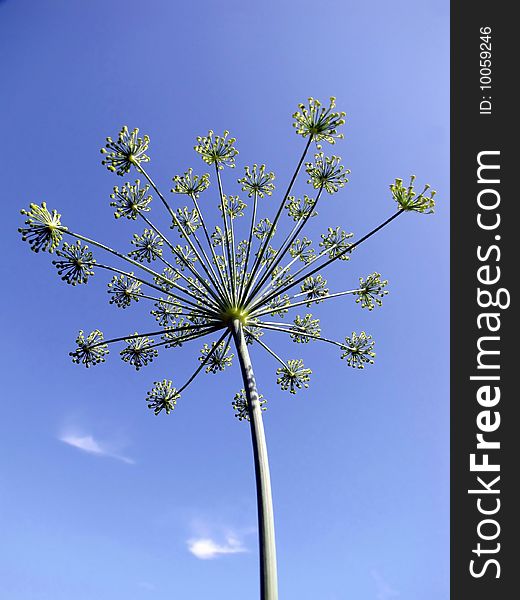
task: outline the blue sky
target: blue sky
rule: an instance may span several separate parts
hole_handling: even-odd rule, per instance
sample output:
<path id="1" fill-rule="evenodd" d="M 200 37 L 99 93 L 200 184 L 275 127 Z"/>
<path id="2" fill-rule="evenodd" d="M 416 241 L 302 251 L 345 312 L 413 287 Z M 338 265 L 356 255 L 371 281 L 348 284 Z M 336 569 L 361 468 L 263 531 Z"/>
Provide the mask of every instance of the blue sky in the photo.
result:
<path id="1" fill-rule="evenodd" d="M 357 250 L 350 261 L 327 270 L 330 290 L 344 290 L 375 270 L 391 282 L 383 307 L 368 314 L 348 297 L 318 307 L 323 333 L 338 338 L 363 329 L 376 338 L 377 363 L 363 372 L 347 368 L 334 348 L 313 344 L 295 346 L 275 333 L 264 338 L 286 358 L 301 358 L 314 370 L 310 387 L 293 397 L 276 386 L 276 364 L 260 349 L 251 351 L 261 392 L 270 400 L 265 414 L 275 507 L 281 598 L 305 600 L 440 600 L 448 597 L 448 328 L 449 7 L 447 1 L 348 2 L 224 2 L 47 1 L 0 1 L 1 96 L 4 141 L 1 152 L 5 228 L 2 243 L 3 414 L 0 423 L 0 588 L 9 600 L 167 600 L 241 600 L 258 596 L 256 518 L 252 456 L 248 426 L 234 418 L 230 400 L 240 387 L 238 365 L 220 375 L 201 375 L 183 396 L 173 414 L 154 417 L 143 401 L 154 380 L 168 378 L 182 384 L 194 368 L 201 343 L 166 352 L 138 374 L 113 351 L 106 364 L 87 370 L 71 363 L 69 354 L 78 330 L 100 328 L 110 337 L 148 328 L 154 323 L 144 302 L 124 312 L 107 303 L 107 277 L 99 272 L 88 286 L 67 287 L 57 276 L 49 255 L 31 253 L 16 231 L 22 220 L 18 209 L 43 200 L 62 213 L 65 225 L 127 251 L 135 226 L 113 220 L 108 197 L 113 186 L 124 182 L 100 166 L 99 147 L 125 123 L 151 135 L 150 172 L 167 192 L 173 176 L 192 166 L 199 173 L 207 169 L 193 149 L 196 136 L 228 129 L 237 137 L 237 170 L 223 172 L 227 193 L 239 193 L 235 181 L 246 164 L 265 162 L 277 175 L 278 192 L 286 185 L 304 144 L 291 127 L 291 116 L 300 100 L 336 96 L 339 110 L 346 110 L 345 140 L 324 151 L 341 155 L 352 172 L 346 188 L 324 200 L 308 234 L 315 239 L 328 227 L 340 225 L 360 237 L 394 211 L 387 184 L 413 173 L 439 191 L 435 216 L 405 215 Z M 262 214 L 273 215 L 277 197 L 262 201 Z M 296 193 L 310 193 L 302 177 Z"/>

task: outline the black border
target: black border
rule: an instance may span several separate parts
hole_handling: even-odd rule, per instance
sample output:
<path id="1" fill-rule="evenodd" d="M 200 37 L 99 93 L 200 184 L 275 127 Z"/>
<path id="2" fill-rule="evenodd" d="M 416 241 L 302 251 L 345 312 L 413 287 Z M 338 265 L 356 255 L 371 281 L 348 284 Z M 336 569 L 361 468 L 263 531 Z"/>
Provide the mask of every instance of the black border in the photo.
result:
<path id="1" fill-rule="evenodd" d="M 516 512 L 520 507 L 518 488 L 520 453 L 519 385 L 515 380 L 515 369 L 520 374 L 520 367 L 514 341 L 520 330 L 515 317 L 516 299 L 512 290 L 520 256 L 513 243 L 520 234 L 514 228 L 519 192 L 514 189 L 515 178 L 520 174 L 520 151 L 512 146 L 517 137 L 518 123 L 513 107 L 519 77 L 517 41 L 520 37 L 509 2 L 451 2 L 451 359 L 451 573 L 450 590 L 452 600 L 498 600 L 520 596 L 517 579 L 520 575 L 517 541 L 519 530 Z M 500 428 L 485 437 L 500 441 L 500 449 L 489 451 L 489 461 L 501 464 L 499 473 L 470 472 L 470 454 L 476 453 L 477 414 L 484 409 L 476 400 L 476 391 L 487 382 L 470 381 L 471 375 L 500 374 L 501 400 L 493 410 L 500 412 Z M 500 193 L 500 226 L 494 231 L 484 231 L 477 225 L 477 195 L 484 185 L 477 182 L 478 153 L 487 150 L 500 150 L 500 185 L 490 185 Z M 498 371 L 477 370 L 477 339 L 487 333 L 477 327 L 478 313 L 491 311 L 500 312 L 500 342 L 494 347 L 500 350 Z M 500 525 L 500 533 L 496 540 L 487 542 L 478 539 L 477 526 L 486 516 L 479 513 L 477 507 L 478 494 L 469 494 L 468 490 L 478 488 L 477 475 L 488 481 L 499 475 L 500 494 L 482 495 L 482 507 L 495 507 L 495 498 L 500 498 L 500 509 L 494 517 Z M 511 294 L 511 303 L 508 309 L 482 309 L 477 304 L 477 287 L 486 288 L 477 279 L 478 268 L 485 264 L 500 267 L 501 279 L 495 286 L 487 286 L 490 291 L 505 287 Z M 492 77 L 491 92 L 480 90 L 480 27 L 491 27 Z M 475 572 L 481 572 L 486 558 L 496 558 L 500 564 L 500 577 L 496 578 L 496 566 L 489 564 L 481 578 L 472 577 L 469 568 L 470 561 L 475 558 Z M 487 248 L 493 244 L 500 245 L 500 261 L 494 251 L 487 262 L 478 261 L 477 247 Z M 483 547 L 492 548 L 500 542 L 500 552 L 479 557 L 473 551 L 480 541 Z M 481 96 L 491 96 L 492 114 L 480 114 Z M 493 525 L 487 525 L 490 536 Z"/>

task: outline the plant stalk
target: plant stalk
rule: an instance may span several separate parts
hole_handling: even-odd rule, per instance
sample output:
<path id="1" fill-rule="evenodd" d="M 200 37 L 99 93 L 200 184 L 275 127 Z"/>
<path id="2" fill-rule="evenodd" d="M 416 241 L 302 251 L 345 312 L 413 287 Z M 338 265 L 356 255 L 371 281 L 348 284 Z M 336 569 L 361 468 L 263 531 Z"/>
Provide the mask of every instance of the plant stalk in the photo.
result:
<path id="1" fill-rule="evenodd" d="M 251 361 L 244 335 L 242 325 L 236 318 L 232 323 L 231 328 L 235 343 L 240 364 L 248 406 L 251 430 L 255 470 L 257 498 L 259 537 L 260 572 L 260 600 L 278 600 L 277 572 L 274 518 L 268 457 L 260 403 Z"/>

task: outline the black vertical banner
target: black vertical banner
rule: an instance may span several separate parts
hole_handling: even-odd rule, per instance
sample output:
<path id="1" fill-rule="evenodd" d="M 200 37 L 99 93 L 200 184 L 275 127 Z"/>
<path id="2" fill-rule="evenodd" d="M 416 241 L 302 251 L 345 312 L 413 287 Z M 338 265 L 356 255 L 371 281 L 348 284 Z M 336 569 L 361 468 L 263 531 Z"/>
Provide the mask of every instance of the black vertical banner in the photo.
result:
<path id="1" fill-rule="evenodd" d="M 516 310 L 517 301 L 511 289 L 519 271 L 518 229 L 514 224 L 520 197 L 515 179 L 520 176 L 520 154 L 518 140 L 518 103 L 516 99 L 519 77 L 517 41 L 520 37 L 510 3 L 475 0 L 471 2 L 452 2 L 451 17 L 451 367 L 451 600 L 500 600 L 519 596 L 520 566 L 518 545 L 520 502 L 520 421 L 518 407 L 520 403 L 520 354 L 517 340 L 520 330 Z"/>

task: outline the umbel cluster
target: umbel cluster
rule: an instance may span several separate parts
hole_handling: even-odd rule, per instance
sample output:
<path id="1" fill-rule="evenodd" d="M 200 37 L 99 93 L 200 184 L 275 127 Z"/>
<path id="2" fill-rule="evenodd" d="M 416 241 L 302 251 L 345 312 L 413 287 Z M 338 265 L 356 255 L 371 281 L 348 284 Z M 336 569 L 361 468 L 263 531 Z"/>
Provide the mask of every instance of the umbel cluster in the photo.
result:
<path id="1" fill-rule="evenodd" d="M 316 244 L 303 233 L 308 221 L 317 217 L 317 208 L 322 196 L 335 194 L 346 185 L 348 172 L 337 155 L 325 156 L 321 144 L 333 144 L 344 136 L 337 131 L 344 123 L 345 113 L 336 112 L 334 97 L 326 107 L 311 97 L 293 115 L 295 131 L 307 141 L 291 180 L 275 206 L 266 198 L 275 195 L 274 174 L 262 164 L 245 165 L 243 175 L 237 179 L 240 195 L 227 195 L 222 188 L 221 170 L 235 167 L 236 140 L 227 133 L 198 137 L 195 149 L 212 173 L 195 174 L 191 168 L 181 175 L 174 176 L 170 199 L 158 189 L 145 167 L 148 162 L 149 137 L 124 126 L 116 139 L 107 138 L 102 164 L 121 178 L 134 171 L 139 178 L 114 187 L 110 198 L 116 219 L 128 219 L 140 225 L 124 252 L 87 237 L 62 224 L 60 214 L 43 203 L 21 211 L 27 219 L 19 231 L 33 251 L 55 253 L 54 264 L 61 279 L 71 285 L 85 285 L 96 272 L 106 271 L 113 276 L 108 286 L 109 303 L 123 310 L 141 301 L 151 303 L 152 331 L 105 339 L 101 331 L 79 332 L 71 360 L 88 368 L 104 361 L 112 344 L 124 344 L 119 356 L 138 371 L 155 359 L 160 349 L 174 349 L 192 341 L 208 337 L 201 350 L 197 369 L 179 388 L 167 379 L 155 383 L 146 400 L 155 414 L 171 412 L 183 391 L 202 370 L 216 374 L 232 364 L 233 323 L 240 323 L 247 344 L 261 346 L 277 363 L 277 384 L 291 393 L 308 386 L 311 372 L 299 358 L 283 360 L 262 337 L 269 332 L 288 336 L 296 343 L 322 342 L 339 348 L 339 355 L 349 367 L 360 368 L 375 361 L 374 340 L 362 330 L 338 341 L 322 336 L 319 321 L 308 309 L 326 301 L 350 295 L 360 307 L 370 310 L 382 304 L 388 282 L 375 272 L 359 278 L 350 290 L 333 291 L 321 272 L 334 261 L 348 261 L 352 250 L 404 212 L 433 213 L 435 192 L 427 185 L 417 194 L 413 175 L 406 186 L 400 178 L 390 185 L 390 195 L 396 203 L 396 211 L 384 222 L 358 240 L 340 227 L 327 227 Z M 215 189 L 221 218 L 217 225 L 205 219 L 201 207 L 211 185 Z M 249 419 L 247 395 L 242 389 L 232 401 L 238 419 Z M 292 196 L 293 185 L 304 171 L 310 195 Z M 152 199 L 164 207 L 166 220 L 151 220 Z M 311 160 L 306 160 L 313 143 L 317 148 Z"/>

